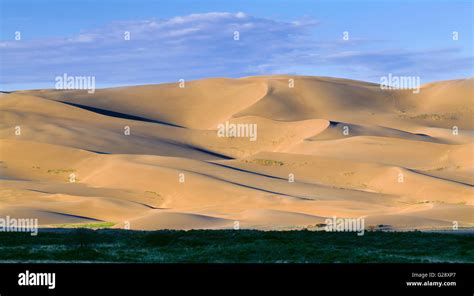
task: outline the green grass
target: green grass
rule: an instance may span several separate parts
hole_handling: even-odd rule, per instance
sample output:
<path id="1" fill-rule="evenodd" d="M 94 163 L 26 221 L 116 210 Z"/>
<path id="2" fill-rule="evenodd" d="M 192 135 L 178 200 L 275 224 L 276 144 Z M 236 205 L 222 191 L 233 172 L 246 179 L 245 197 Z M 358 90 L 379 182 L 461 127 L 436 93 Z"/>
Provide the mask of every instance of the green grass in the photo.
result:
<path id="1" fill-rule="evenodd" d="M 212 262 L 227 263 L 300 262 L 328 263 L 341 262 L 357 263 L 370 262 L 474 262 L 474 236 L 436 233 L 408 232 L 366 232 L 364 236 L 358 236 L 354 233 L 333 233 L 309 231 L 274 231 L 268 232 L 244 230 L 156 231 L 150 232 L 123 230 L 93 230 L 81 228 L 51 232 L 40 232 L 35 238 L 26 233 L 0 233 L 0 261 L 15 262 L 149 262 L 171 263 L 176 262 Z"/>

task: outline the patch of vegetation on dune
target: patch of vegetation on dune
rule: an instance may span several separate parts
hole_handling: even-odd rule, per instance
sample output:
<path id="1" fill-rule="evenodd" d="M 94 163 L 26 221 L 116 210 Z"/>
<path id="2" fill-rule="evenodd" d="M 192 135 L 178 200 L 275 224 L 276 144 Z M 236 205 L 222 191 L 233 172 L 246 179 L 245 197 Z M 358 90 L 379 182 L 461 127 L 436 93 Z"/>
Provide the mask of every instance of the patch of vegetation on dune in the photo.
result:
<path id="1" fill-rule="evenodd" d="M 56 228 L 70 228 L 77 229 L 75 228 L 95 229 L 100 229 L 113 227 L 113 226 L 117 224 L 113 222 L 95 222 L 91 223 L 83 223 L 61 224 L 57 224 L 51 225 L 51 227 Z"/>
<path id="2" fill-rule="evenodd" d="M 447 120 L 458 120 L 458 118 L 457 114 L 452 113 L 438 114 L 429 114 L 425 113 L 423 114 L 419 114 L 410 116 L 405 114 L 403 114 L 399 115 L 400 118 L 409 119 L 432 120 L 432 121 Z"/>
<path id="3" fill-rule="evenodd" d="M 49 169 L 48 168 L 47 173 L 52 174 L 68 173 L 72 173 L 76 171 L 73 169 Z"/>
<path id="4" fill-rule="evenodd" d="M 173 263 L 188 262 L 204 263 L 208 262 L 219 263 L 284 263 L 288 262 L 303 263 L 331 263 L 424 262 L 430 263 L 443 262 L 474 262 L 474 235 L 466 234 L 427 233 L 419 232 L 384 232 L 380 231 L 366 232 L 362 237 L 354 233 L 334 233 L 303 230 L 299 231 L 213 230 L 171 231 L 138 231 L 111 229 L 93 230 L 81 228 L 73 229 L 41 231 L 37 236 L 32 236 L 27 233 L 0 233 L 0 261 L 11 262 L 143 262 Z"/>
<path id="5" fill-rule="evenodd" d="M 268 159 L 255 159 L 251 160 L 246 160 L 246 162 L 251 163 L 255 163 L 260 165 L 269 166 L 280 166 L 284 165 L 284 163 L 280 161 Z"/>
<path id="6" fill-rule="evenodd" d="M 148 190 L 144 192 L 147 194 L 158 198 L 162 197 L 161 196 L 161 194 L 157 193 L 159 192 L 151 191 Z"/>

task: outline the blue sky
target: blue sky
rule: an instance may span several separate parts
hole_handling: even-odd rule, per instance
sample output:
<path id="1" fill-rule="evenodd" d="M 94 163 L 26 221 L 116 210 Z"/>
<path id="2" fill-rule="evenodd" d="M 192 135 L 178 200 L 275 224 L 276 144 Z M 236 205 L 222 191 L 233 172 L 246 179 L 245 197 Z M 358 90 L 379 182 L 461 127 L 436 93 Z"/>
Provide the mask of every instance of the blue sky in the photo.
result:
<path id="1" fill-rule="evenodd" d="M 55 77 L 66 73 L 73 76 L 95 76 L 98 87 L 169 82 L 214 77 L 237 77 L 276 74 L 292 74 L 330 76 L 377 82 L 387 74 L 420 76 L 422 83 L 438 80 L 473 77 L 473 28 L 474 10 L 472 1 L 259 1 L 238 0 L 234 1 L 166 1 L 122 0 L 114 1 L 2 0 L 0 20 L 0 89 L 7 90 L 41 88 L 54 88 Z M 124 31 L 130 31 L 130 40 L 124 40 Z M 343 40 L 343 31 L 349 32 L 349 40 Z M 453 40 L 453 31 L 459 32 L 459 40 Z M 21 32 L 21 40 L 15 40 L 16 31 Z M 234 31 L 239 31 L 239 40 L 234 40 Z"/>

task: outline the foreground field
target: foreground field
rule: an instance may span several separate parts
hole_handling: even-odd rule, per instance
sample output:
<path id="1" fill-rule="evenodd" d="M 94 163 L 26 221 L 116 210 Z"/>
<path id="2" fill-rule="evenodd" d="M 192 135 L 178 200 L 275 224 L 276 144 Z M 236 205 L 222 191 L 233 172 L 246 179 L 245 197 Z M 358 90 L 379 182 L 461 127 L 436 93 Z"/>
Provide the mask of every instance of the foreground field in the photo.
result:
<path id="1" fill-rule="evenodd" d="M 355 263 L 390 262 L 395 263 L 418 262 L 428 263 L 447 262 L 474 263 L 474 234 L 454 234 L 411 232 L 368 232 L 363 236 L 358 236 L 354 233 L 335 233 L 304 231 L 271 231 L 267 232 L 243 230 L 238 231 L 224 230 L 164 231 L 142 232 L 144 231 L 74 229 L 42 232 L 35 238 L 25 233 L 0 233 L 0 262 L 123 262 L 176 263 L 188 262 L 201 263 Z"/>

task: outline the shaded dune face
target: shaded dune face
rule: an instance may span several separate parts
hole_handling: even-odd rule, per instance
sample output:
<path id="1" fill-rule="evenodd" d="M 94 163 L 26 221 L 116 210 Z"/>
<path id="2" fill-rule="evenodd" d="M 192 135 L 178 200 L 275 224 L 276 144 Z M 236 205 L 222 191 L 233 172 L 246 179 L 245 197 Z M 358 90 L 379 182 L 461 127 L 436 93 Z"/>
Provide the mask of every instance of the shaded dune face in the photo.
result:
<path id="1" fill-rule="evenodd" d="M 0 216 L 37 218 L 43 227 L 74 224 L 109 222 L 117 227 L 148 230 L 161 229 L 214 229 L 233 228 L 284 229 L 316 228 L 328 218 L 365 218 L 365 228 L 374 228 L 381 224 L 392 229 L 452 229 L 453 225 L 474 228 L 474 107 L 474 79 L 446 81 L 424 85 L 418 94 L 405 90 L 383 90 L 376 84 L 334 78 L 293 76 L 269 76 L 237 79 L 211 79 L 187 82 L 182 89 L 178 83 L 105 89 L 90 94 L 83 90 L 35 90 L 0 94 L 1 119 L 0 124 Z"/>

